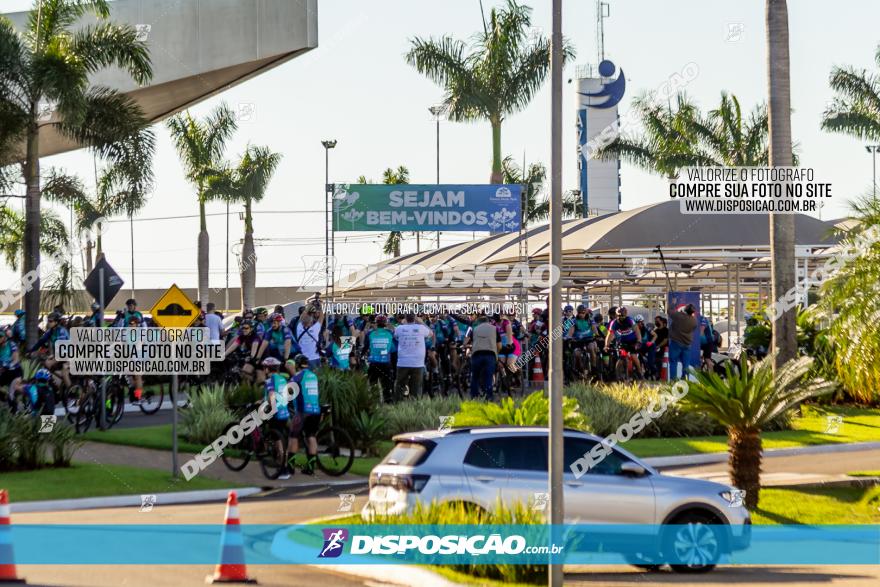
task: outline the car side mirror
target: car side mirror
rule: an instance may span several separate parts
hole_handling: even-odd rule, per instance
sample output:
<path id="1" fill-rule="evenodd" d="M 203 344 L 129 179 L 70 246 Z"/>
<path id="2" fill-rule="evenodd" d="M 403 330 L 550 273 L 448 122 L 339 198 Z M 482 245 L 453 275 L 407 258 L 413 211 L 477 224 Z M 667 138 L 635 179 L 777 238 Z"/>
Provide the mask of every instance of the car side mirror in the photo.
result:
<path id="1" fill-rule="evenodd" d="M 634 462 L 630 461 L 621 464 L 620 470 L 621 474 L 638 477 L 644 476 L 647 472 L 645 468 Z"/>

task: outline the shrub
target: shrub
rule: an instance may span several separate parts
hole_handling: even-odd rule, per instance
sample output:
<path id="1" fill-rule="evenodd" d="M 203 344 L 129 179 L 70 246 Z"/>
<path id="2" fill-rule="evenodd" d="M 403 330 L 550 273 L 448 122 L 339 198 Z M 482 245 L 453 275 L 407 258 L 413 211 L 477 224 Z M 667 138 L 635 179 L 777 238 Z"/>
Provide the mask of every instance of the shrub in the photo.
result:
<path id="1" fill-rule="evenodd" d="M 504 504 L 499 501 L 491 513 L 460 502 L 439 504 L 433 503 L 428 506 L 417 504 L 413 512 L 409 514 L 393 516 L 383 516 L 370 521 L 370 524 L 419 525 L 533 525 L 545 523 L 543 513 L 525 504 L 515 502 L 511 505 Z M 477 564 L 451 565 L 446 567 L 481 579 L 488 579 L 517 584 L 547 584 L 547 565 L 529 565 Z M 353 523 L 367 523 L 362 521 Z"/>
<path id="2" fill-rule="evenodd" d="M 462 400 L 457 396 L 431 398 L 426 396 L 392 404 L 384 404 L 378 409 L 386 423 L 385 430 L 388 437 L 398 434 L 439 428 L 441 416 L 450 416 L 460 411 Z"/>
<path id="3" fill-rule="evenodd" d="M 83 444 L 84 440 L 77 436 L 75 428 L 64 421 L 58 420 L 52 429 L 51 433 L 47 434 L 49 443 L 51 447 L 54 467 L 69 467 L 73 456 L 77 449 Z"/>
<path id="4" fill-rule="evenodd" d="M 34 469 L 39 467 L 43 464 L 47 446 L 47 435 L 40 433 L 41 423 L 40 418 L 26 417 L 11 417 L 14 450 L 16 454 L 16 467 L 20 469 Z"/>
<path id="5" fill-rule="evenodd" d="M 241 383 L 228 389 L 226 395 L 226 405 L 232 411 L 262 400 L 264 396 L 263 387 L 255 384 Z"/>
<path id="6" fill-rule="evenodd" d="M 7 406 L 0 404 L 0 471 L 23 470 L 36 469 L 47 464 L 47 454 L 50 448 L 53 466 L 69 466 L 73 455 L 82 443 L 76 436 L 74 428 L 62 420 L 56 421 L 52 430 L 46 433 L 40 433 L 42 423 L 40 418 L 23 415 L 13 415 Z"/>
<path id="7" fill-rule="evenodd" d="M 14 430 L 11 412 L 6 405 L 0 405 L 0 471 L 8 471 L 14 468 L 16 461 L 16 448 L 14 442 Z"/>
<path id="8" fill-rule="evenodd" d="M 224 386 L 216 384 L 204 389 L 201 393 L 193 395 L 190 408 L 182 412 L 181 430 L 184 437 L 191 442 L 201 444 L 209 444 L 222 434 L 225 427 L 234 419 L 234 415 L 226 406 Z"/>
<path id="9" fill-rule="evenodd" d="M 322 403 L 328 403 L 332 404 L 334 424 L 347 430 L 354 430 L 356 420 L 361 413 L 374 414 L 378 409 L 380 388 L 370 383 L 366 375 L 362 373 L 335 369 L 325 367 L 316 371 L 319 379 L 319 390 Z"/>
<path id="10" fill-rule="evenodd" d="M 543 391 L 535 391 L 520 402 L 509 397 L 503 399 L 500 404 L 491 402 L 467 401 L 462 403 L 460 411 L 454 415 L 454 426 L 516 425 L 521 426 L 548 426 L 549 403 Z M 563 418 L 565 427 L 584 430 L 588 429 L 587 419 L 581 411 L 576 399 L 568 397 L 563 399 Z"/>
<path id="11" fill-rule="evenodd" d="M 372 413 L 362 412 L 355 418 L 353 427 L 350 431 L 355 439 L 354 441 L 365 456 L 379 456 L 379 442 L 387 438 L 386 423 L 383 416 L 379 413 Z"/>

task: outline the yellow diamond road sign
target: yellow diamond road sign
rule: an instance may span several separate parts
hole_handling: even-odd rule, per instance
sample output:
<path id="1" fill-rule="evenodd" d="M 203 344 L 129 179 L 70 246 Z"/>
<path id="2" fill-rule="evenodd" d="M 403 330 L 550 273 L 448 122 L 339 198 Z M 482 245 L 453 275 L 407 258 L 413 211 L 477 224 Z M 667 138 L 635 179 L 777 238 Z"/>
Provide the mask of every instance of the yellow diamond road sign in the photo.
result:
<path id="1" fill-rule="evenodd" d="M 160 298 L 150 310 L 153 322 L 160 327 L 173 328 L 186 328 L 195 322 L 200 312 L 193 302 L 187 297 L 177 285 L 173 284 Z"/>

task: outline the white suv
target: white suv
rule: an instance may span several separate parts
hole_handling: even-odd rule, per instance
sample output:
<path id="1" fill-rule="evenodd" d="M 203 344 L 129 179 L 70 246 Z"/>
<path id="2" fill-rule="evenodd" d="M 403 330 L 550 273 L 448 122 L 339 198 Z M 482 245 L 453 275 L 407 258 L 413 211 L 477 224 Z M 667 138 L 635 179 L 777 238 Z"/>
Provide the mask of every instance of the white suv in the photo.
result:
<path id="1" fill-rule="evenodd" d="M 676 547 L 662 554 L 665 562 L 680 561 L 672 567 L 679 571 L 705 571 L 712 569 L 722 554 L 746 548 L 750 541 L 751 519 L 741 501 L 742 493 L 730 486 L 706 481 L 663 475 L 618 446 L 578 479 L 568 467 L 576 460 L 588 454 L 601 438 L 567 429 L 564 434 L 564 468 L 565 523 L 570 524 L 631 524 L 634 528 L 662 524 L 672 535 L 658 538 Z M 395 446 L 370 475 L 370 497 L 361 514 L 366 518 L 410 512 L 417 502 L 462 503 L 471 507 L 492 510 L 498 502 L 533 504 L 548 492 L 547 427 L 481 427 L 402 434 L 394 437 Z M 658 566 L 650 554 L 644 557 L 640 554 L 637 560 L 627 557 L 628 561 L 645 567 Z"/>

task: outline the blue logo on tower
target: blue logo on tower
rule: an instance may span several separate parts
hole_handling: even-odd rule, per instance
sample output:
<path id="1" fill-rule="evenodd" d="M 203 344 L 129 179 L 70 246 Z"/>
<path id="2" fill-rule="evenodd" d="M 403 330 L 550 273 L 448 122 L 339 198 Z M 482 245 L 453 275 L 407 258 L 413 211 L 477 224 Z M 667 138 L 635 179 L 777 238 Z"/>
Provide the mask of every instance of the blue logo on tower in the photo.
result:
<path id="1" fill-rule="evenodd" d="M 321 551 L 317 558 L 337 558 L 343 553 L 345 541 L 349 538 L 349 533 L 347 529 L 337 528 L 326 528 L 322 530 L 324 539 L 324 543 Z"/>
<path id="2" fill-rule="evenodd" d="M 618 104 L 625 94 L 626 83 L 624 72 L 616 67 L 610 60 L 603 60 L 599 65 L 598 69 L 599 75 L 603 78 L 613 78 L 602 82 L 602 86 L 600 90 L 596 92 L 580 92 L 578 93 L 590 99 L 588 106 L 593 108 L 604 109 L 612 108 Z"/>

